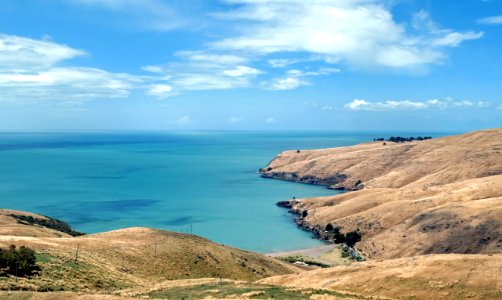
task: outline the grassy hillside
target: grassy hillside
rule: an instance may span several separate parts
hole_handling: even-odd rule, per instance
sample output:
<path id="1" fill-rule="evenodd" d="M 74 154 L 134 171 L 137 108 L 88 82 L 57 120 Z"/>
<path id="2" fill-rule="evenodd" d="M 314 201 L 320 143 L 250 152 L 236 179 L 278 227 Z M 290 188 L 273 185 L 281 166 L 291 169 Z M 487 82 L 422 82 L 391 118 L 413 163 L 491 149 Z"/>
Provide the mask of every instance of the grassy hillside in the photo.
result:
<path id="1" fill-rule="evenodd" d="M 19 246 L 27 246 L 37 251 L 39 264 L 42 268 L 41 275 L 32 278 L 10 279 L 0 280 L 1 289 L 56 290 L 77 290 L 89 292 L 123 289 L 128 287 L 149 286 L 167 280 L 214 277 L 241 280 L 253 280 L 279 274 L 285 274 L 300 270 L 293 266 L 269 257 L 217 244 L 197 236 L 144 228 L 130 228 L 103 233 L 76 237 L 46 237 L 47 229 L 42 227 L 19 224 L 12 218 L 11 235 L 0 235 L 0 248 L 6 248 L 12 244 Z M 18 232 L 12 232 L 13 228 L 20 228 Z M 31 228 L 28 232 L 23 226 Z"/>
<path id="2" fill-rule="evenodd" d="M 0 209 L 0 236 L 19 236 L 42 237 L 69 237 L 70 235 L 64 232 L 35 224 L 28 224 L 28 222 L 24 222 L 12 216 L 15 215 L 25 217 L 30 217 L 34 219 L 40 220 L 44 220 L 49 221 L 48 217 L 44 216 L 27 212 L 22 212 L 13 210 L 5 209 Z"/>
<path id="3" fill-rule="evenodd" d="M 436 253 L 502 253 L 502 129 L 494 129 L 455 136 L 410 143 L 371 143 L 350 147 L 296 152 L 290 151 L 280 154 L 265 170 L 265 176 L 301 181 L 305 178 L 315 178 L 321 182 L 331 181 L 336 187 L 355 188 L 360 190 L 335 196 L 295 200 L 291 200 L 292 210 L 303 216 L 298 222 L 301 226 L 311 229 L 322 238 L 330 238 L 330 232 L 325 232 L 326 228 L 340 227 L 341 232 L 360 231 L 364 239 L 356 246 L 371 258 L 391 258 Z"/>
<path id="4" fill-rule="evenodd" d="M 451 255 L 438 255 L 420 256 L 393 260 L 373 261 L 353 264 L 349 266 L 342 266 L 289 275 L 276 276 L 258 281 L 258 283 L 304 288 L 322 288 L 399 299 L 502 299 L 502 283 L 501 279 L 502 261 L 502 255 Z"/>
<path id="5" fill-rule="evenodd" d="M 304 182 L 328 184 L 336 188 L 352 189 L 364 187 L 369 188 L 396 188 L 412 185 L 419 187 L 426 188 L 470 179 L 502 174 L 502 129 L 493 129 L 422 141 L 399 143 L 389 143 L 375 142 L 346 147 L 316 150 L 286 151 L 280 154 L 262 170 L 263 176 Z"/>

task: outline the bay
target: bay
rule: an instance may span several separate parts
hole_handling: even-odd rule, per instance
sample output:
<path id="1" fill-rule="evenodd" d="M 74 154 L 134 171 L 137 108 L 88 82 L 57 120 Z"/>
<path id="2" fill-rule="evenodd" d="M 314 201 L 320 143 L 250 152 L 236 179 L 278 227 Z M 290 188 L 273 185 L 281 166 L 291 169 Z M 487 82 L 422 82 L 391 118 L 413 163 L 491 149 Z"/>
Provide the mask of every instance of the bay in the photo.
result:
<path id="1" fill-rule="evenodd" d="M 320 241 L 313 239 L 310 233 L 297 229 L 287 211 L 275 206 L 275 202 L 292 198 L 333 195 L 338 192 L 322 187 L 261 178 L 257 171 L 282 151 L 290 149 L 309 149 L 344 146 L 370 141 L 374 138 L 398 135 L 382 132 L 285 132 L 130 132 L 96 133 L 0 133 L 0 207 L 28 211 L 63 219 L 80 232 L 93 233 L 134 226 L 142 226 L 197 234 L 223 244 L 263 253 L 296 249 L 321 245 Z M 401 133 L 402 136 L 445 135 L 440 133 Z"/>

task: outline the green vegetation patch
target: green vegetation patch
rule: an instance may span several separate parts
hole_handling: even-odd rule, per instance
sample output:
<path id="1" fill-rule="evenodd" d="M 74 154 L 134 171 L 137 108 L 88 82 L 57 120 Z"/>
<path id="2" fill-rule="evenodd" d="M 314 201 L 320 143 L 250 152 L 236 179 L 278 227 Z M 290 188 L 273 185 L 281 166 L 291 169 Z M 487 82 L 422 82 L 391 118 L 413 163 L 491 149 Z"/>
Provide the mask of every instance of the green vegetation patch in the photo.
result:
<path id="1" fill-rule="evenodd" d="M 70 235 L 75 237 L 84 235 L 84 233 L 76 231 L 72 228 L 66 223 L 57 219 L 53 218 L 47 217 L 47 219 L 36 218 L 31 216 L 10 214 L 10 216 L 16 219 L 18 223 L 29 225 L 37 225 L 62 232 Z"/>
<path id="2" fill-rule="evenodd" d="M 38 263 L 47 263 L 52 262 L 55 258 L 52 256 L 48 254 L 42 253 L 36 253 L 35 255 L 37 264 Z"/>
<path id="3" fill-rule="evenodd" d="M 304 263 L 310 266 L 317 266 L 322 268 L 326 268 L 331 267 L 331 266 L 307 257 L 300 255 L 296 255 L 294 256 L 280 257 L 280 259 L 289 263 L 294 263 L 299 262 Z"/>
<path id="4" fill-rule="evenodd" d="M 22 277 L 29 276 L 40 270 L 36 263 L 36 258 L 35 251 L 22 245 L 18 250 L 15 245 L 11 245 L 8 249 L 0 249 L 0 276 L 4 276 L 11 275 L 18 277 Z"/>

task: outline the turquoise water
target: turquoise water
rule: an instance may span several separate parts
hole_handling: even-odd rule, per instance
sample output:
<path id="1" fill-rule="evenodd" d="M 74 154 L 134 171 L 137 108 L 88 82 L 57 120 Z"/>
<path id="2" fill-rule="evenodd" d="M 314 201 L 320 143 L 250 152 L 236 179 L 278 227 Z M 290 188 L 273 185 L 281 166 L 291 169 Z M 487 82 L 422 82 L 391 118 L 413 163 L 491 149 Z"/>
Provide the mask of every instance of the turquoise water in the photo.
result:
<path id="1" fill-rule="evenodd" d="M 321 187 L 260 178 L 256 171 L 283 150 L 343 146 L 371 140 L 375 137 L 390 136 L 382 133 L 296 132 L 255 133 L 249 132 L 189 132 L 185 133 L 128 133 L 32 134 L 6 133 L 0 134 L 0 207 L 36 212 L 62 219 L 81 232 L 92 233 L 132 226 L 143 226 L 187 232 L 191 226 L 193 233 L 220 243 L 259 252 L 269 252 L 302 248 L 321 244 L 307 232 L 297 229 L 286 210 L 275 206 L 275 202 L 293 197 L 333 195 L 337 192 Z"/>

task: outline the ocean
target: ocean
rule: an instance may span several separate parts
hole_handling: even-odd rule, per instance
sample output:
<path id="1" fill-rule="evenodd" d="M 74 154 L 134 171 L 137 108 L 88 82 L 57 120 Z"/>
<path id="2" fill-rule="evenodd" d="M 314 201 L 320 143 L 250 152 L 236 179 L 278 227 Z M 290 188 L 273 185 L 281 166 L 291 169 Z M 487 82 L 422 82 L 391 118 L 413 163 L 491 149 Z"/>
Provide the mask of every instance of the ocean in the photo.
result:
<path id="1" fill-rule="evenodd" d="M 333 195 L 339 192 L 322 187 L 261 178 L 257 171 L 282 151 L 290 149 L 310 149 L 352 145 L 379 137 L 389 137 L 397 133 L 316 132 L 124 132 L 120 133 L 0 133 L 0 207 L 34 212 L 64 220 L 77 230 L 87 233 L 93 233 L 134 226 L 143 226 L 196 234 L 226 245 L 263 253 L 296 249 L 321 245 L 320 241 L 312 238 L 310 233 L 297 228 L 287 210 L 277 207 L 274 203 L 293 197 L 307 197 Z M 402 133 L 401 136 L 438 136 L 443 134 L 423 133 Z"/>

